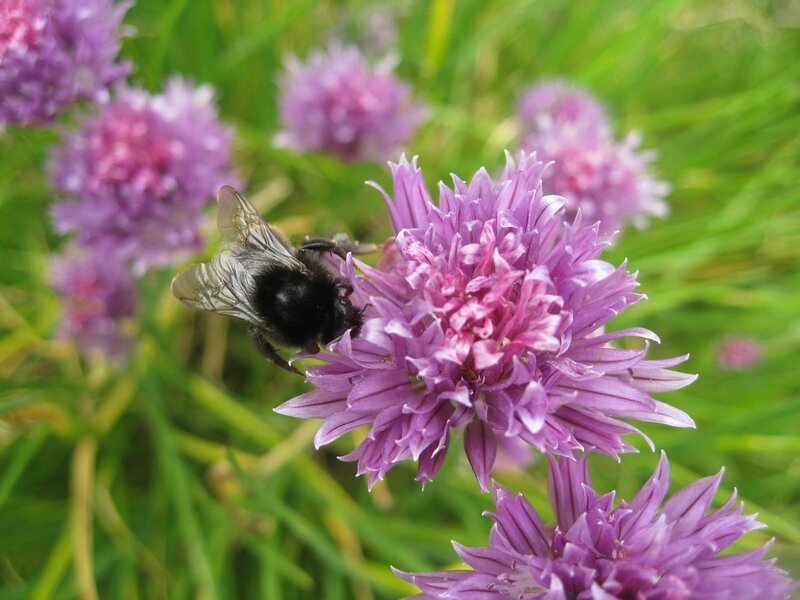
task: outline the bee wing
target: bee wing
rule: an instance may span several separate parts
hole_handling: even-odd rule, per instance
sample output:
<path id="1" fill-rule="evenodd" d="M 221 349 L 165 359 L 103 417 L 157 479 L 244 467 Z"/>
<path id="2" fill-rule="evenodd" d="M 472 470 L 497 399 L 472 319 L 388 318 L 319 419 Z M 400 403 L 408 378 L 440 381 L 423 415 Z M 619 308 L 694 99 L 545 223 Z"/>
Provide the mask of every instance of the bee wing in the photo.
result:
<path id="1" fill-rule="evenodd" d="M 227 250 L 214 256 L 210 263 L 196 264 L 174 278 L 171 285 L 171 291 L 176 298 L 191 308 L 238 318 L 262 326 L 261 319 L 251 304 L 250 299 L 255 288 L 255 281 L 242 264 Z"/>
<path id="2" fill-rule="evenodd" d="M 260 264 L 278 264 L 294 270 L 305 270 L 305 266 L 294 256 L 290 245 L 284 237 L 266 224 L 258 211 L 250 202 L 230 186 L 223 186 L 218 193 L 218 227 L 223 239 L 232 244 L 231 249 L 235 256 L 249 270 L 256 270 Z"/>

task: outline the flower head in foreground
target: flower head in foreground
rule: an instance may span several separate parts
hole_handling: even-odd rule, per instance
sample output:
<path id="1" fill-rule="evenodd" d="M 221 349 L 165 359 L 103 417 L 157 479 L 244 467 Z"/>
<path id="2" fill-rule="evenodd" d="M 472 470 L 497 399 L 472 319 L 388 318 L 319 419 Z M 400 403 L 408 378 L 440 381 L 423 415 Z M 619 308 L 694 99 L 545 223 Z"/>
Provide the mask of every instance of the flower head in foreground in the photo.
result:
<path id="1" fill-rule="evenodd" d="M 32 123 L 47 123 L 60 110 L 78 99 L 100 100 L 106 96 L 108 86 L 125 76 L 130 67 L 115 62 L 120 46 L 120 23 L 130 3 L 113 4 L 112 0 L 4 0 L 0 4 L 0 127 L 6 123 L 25 125 Z"/>
<path id="2" fill-rule="evenodd" d="M 203 207 L 211 203 L 220 185 L 236 183 L 230 164 L 231 131 L 220 124 L 214 105 L 213 90 L 208 86 L 196 87 L 179 79 L 172 79 L 162 95 L 152 96 L 141 90 L 122 88 L 114 100 L 100 107 L 98 114 L 85 120 L 79 130 L 68 134 L 63 145 L 55 150 L 49 167 L 54 187 L 76 199 L 59 203 L 53 209 L 53 219 L 59 231 L 75 233 L 80 244 L 100 253 L 112 255 L 123 260 L 133 260 L 136 272 L 169 262 L 182 253 L 201 247 L 202 241 L 199 232 Z"/>
<path id="3" fill-rule="evenodd" d="M 499 436 L 516 437 L 541 451 L 569 455 L 588 446 L 610 455 L 635 449 L 621 436 L 639 431 L 619 418 L 658 422 L 675 426 L 694 426 L 687 414 L 650 397 L 650 393 L 679 389 L 695 378 L 666 369 L 686 359 L 646 360 L 647 341 L 659 341 L 655 334 L 639 327 L 606 334 L 606 323 L 643 297 L 633 292 L 637 279 L 622 265 L 616 268 L 598 257 L 608 242 L 599 241 L 596 227 L 563 221 L 561 198 L 541 195 L 543 164 L 523 154 L 517 165 L 510 157 L 499 181 L 493 181 L 483 168 L 468 183 L 454 177 L 453 190 L 440 183 L 438 207 L 431 200 L 420 170 L 404 158 L 393 167 L 394 199 L 384 192 L 396 236 L 378 268 L 348 261 L 347 274 L 364 309 L 364 324 L 358 337 L 347 334 L 331 345 L 329 353 L 318 355 L 326 364 L 309 366 L 307 377 L 317 388 L 278 407 L 277 412 L 297 417 L 326 419 L 315 439 L 319 447 L 362 425 L 370 425 L 368 437 L 344 460 L 358 460 L 360 474 L 369 473 L 370 485 L 401 460 L 419 460 L 418 479 L 430 481 L 442 464 L 454 429 L 465 427 L 465 451 L 480 484 L 486 490 Z M 642 349 L 616 349 L 610 343 L 625 337 L 645 340 Z"/>
<path id="4" fill-rule="evenodd" d="M 137 293 L 134 278 L 126 265 L 98 254 L 72 252 L 56 258 L 51 265 L 52 281 L 64 303 L 64 316 L 60 333 L 62 337 L 73 339 L 85 351 L 103 353 L 116 362 L 124 361 L 130 349 L 131 341 L 123 331 L 123 323 L 135 315 L 137 302 Z"/>
<path id="5" fill-rule="evenodd" d="M 669 208 L 663 198 L 669 191 L 669 185 L 653 178 L 649 167 L 655 157 L 654 151 L 639 151 L 640 136 L 633 132 L 620 141 L 615 141 L 603 109 L 585 93 L 558 82 L 547 82 L 534 87 L 524 95 L 518 106 L 520 120 L 523 133 L 522 148 L 529 151 L 536 151 L 539 159 L 554 162 L 543 182 L 545 192 L 561 195 L 567 200 L 567 215 L 574 216 L 580 208 L 585 220 L 592 222 L 599 220 L 601 234 L 610 234 L 629 223 L 638 228 L 645 228 L 648 216 L 665 217 Z"/>
<path id="6" fill-rule="evenodd" d="M 357 48 L 333 44 L 327 50 L 314 53 L 304 65 L 292 56 L 287 62 L 286 71 L 281 78 L 279 106 L 284 130 L 276 136 L 276 144 L 301 150 L 329 152 L 346 161 L 381 160 L 396 155 L 402 146 L 414 133 L 423 116 L 423 108 L 412 100 L 410 87 L 395 78 L 393 60 L 385 59 L 371 67 Z"/>
<path id="7" fill-rule="evenodd" d="M 669 463 L 663 453 L 657 470 L 630 503 L 623 502 L 614 509 L 614 492 L 601 496 L 591 486 L 584 454 L 579 461 L 550 459 L 549 493 L 557 521 L 555 530 L 548 529 L 523 495 L 515 496 L 505 488 L 495 484 L 496 513 L 487 514 L 494 520 L 489 547 L 471 548 L 453 542 L 457 555 L 474 570 L 397 575 L 419 587 L 425 599 L 591 600 L 638 599 L 705 600 L 720 599 L 787 598 L 793 586 L 785 574 L 774 565 L 774 560 L 763 560 L 769 544 L 748 552 L 720 555 L 724 550 L 749 531 L 763 527 L 753 516 L 742 516 L 742 504 L 735 504 L 735 492 L 721 509 L 708 513 L 723 472 L 688 485 L 664 502 L 669 487 Z"/>
<path id="8" fill-rule="evenodd" d="M 722 339 L 717 346 L 717 359 L 719 367 L 724 370 L 731 371 L 738 371 L 747 370 L 759 364 L 763 357 L 763 349 L 760 343 L 754 338 L 747 336 L 732 336 Z"/>

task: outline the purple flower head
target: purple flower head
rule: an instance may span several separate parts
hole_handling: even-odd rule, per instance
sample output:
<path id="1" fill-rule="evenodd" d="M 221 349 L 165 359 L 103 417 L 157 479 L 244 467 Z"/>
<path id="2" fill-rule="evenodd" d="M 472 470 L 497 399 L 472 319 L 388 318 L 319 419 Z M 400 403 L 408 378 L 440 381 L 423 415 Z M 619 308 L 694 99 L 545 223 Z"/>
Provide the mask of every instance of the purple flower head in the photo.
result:
<path id="1" fill-rule="evenodd" d="M 107 87 L 120 79 L 129 71 L 129 65 L 115 63 L 120 46 L 120 25 L 129 3 L 114 4 L 111 0 L 4 0 L 0 5 L 0 127 L 7 123 L 26 125 L 32 123 L 47 123 L 64 107 L 79 99 L 100 100 L 107 96 Z"/>
<path id="2" fill-rule="evenodd" d="M 75 233 L 79 242 L 99 253 L 112 255 L 122 260 L 132 260 L 137 274 L 152 266 L 163 265 L 184 253 L 203 246 L 199 231 L 203 207 L 212 202 L 219 186 L 237 182 L 230 164 L 231 131 L 219 123 L 214 103 L 213 90 L 208 86 L 196 87 L 179 79 L 172 79 L 162 94 L 153 96 L 139 89 L 121 89 L 115 99 L 101 106 L 97 114 L 85 120 L 79 130 L 69 133 L 63 145 L 54 150 L 49 167 L 54 187 L 76 199 L 58 203 L 53 210 L 53 219 L 59 231 Z"/>
<path id="3" fill-rule="evenodd" d="M 602 104 L 585 91 L 559 79 L 551 79 L 527 88 L 520 96 L 517 103 L 517 116 L 524 134 L 530 134 L 544 127 L 557 126 L 562 127 L 566 126 L 580 128 L 599 137 L 609 137 L 611 133 L 611 126 L 605 109 Z"/>
<path id="4" fill-rule="evenodd" d="M 561 199 L 540 192 L 544 164 L 523 153 L 518 165 L 511 159 L 497 182 L 481 168 L 469 184 L 455 177 L 452 189 L 440 183 L 438 206 L 432 202 L 416 161 L 393 164 L 394 199 L 382 190 L 396 235 L 377 269 L 349 260 L 346 271 L 354 289 L 352 299 L 364 305 L 364 325 L 356 338 L 347 333 L 320 357 L 326 364 L 309 366 L 307 377 L 317 388 L 278 407 L 281 414 L 326 419 L 315 438 L 318 447 L 361 425 L 370 425 L 368 437 L 344 460 L 358 460 L 358 474 L 369 473 L 370 485 L 401 460 L 419 461 L 417 479 L 429 482 L 441 466 L 454 429 L 464 428 L 465 451 L 480 484 L 486 490 L 500 436 L 517 438 L 541 451 L 569 455 L 588 446 L 610 455 L 635 449 L 621 436 L 639 431 L 619 418 L 658 422 L 675 426 L 694 426 L 687 414 L 650 397 L 649 393 L 679 389 L 695 378 L 666 369 L 686 359 L 645 360 L 648 341 L 659 341 L 655 334 L 639 327 L 606 334 L 606 323 L 643 297 L 635 293 L 636 279 L 623 264 L 616 268 L 598 257 L 608 242 L 598 240 L 597 227 L 564 222 Z M 621 338 L 642 338 L 642 349 L 617 349 L 610 343 Z"/>
<path id="5" fill-rule="evenodd" d="M 620 142 L 596 136 L 578 128 L 549 126 L 528 136 L 522 146 L 529 150 L 536 150 L 539 158 L 555 162 L 546 175 L 543 184 L 546 192 L 563 196 L 567 203 L 567 215 L 573 217 L 581 210 L 585 219 L 591 222 L 600 220 L 600 232 L 608 236 L 629 223 L 640 229 L 646 227 L 648 216 L 665 217 L 670 209 L 663 198 L 669 191 L 668 184 L 653 179 L 648 168 L 654 157 L 654 152 L 638 152 L 639 136 L 633 132 Z"/>
<path id="6" fill-rule="evenodd" d="M 474 570 L 413 574 L 395 571 L 400 577 L 422 589 L 424 599 L 593 600 L 635 599 L 656 600 L 786 598 L 794 586 L 773 561 L 763 558 L 770 544 L 748 552 L 719 554 L 749 531 L 763 527 L 753 516 L 742 516 L 743 504 L 736 504 L 735 492 L 721 509 L 708 512 L 723 473 L 697 481 L 665 500 L 669 484 L 669 464 L 663 452 L 657 470 L 630 503 L 622 502 L 614 509 L 614 492 L 601 496 L 592 488 L 584 456 L 577 460 L 550 458 L 549 496 L 558 522 L 554 529 L 546 528 L 538 514 L 522 495 L 515 496 L 505 488 L 495 484 L 496 513 L 486 513 L 494 520 L 489 547 L 470 548 L 453 542 L 457 555 Z"/>
<path id="7" fill-rule="evenodd" d="M 747 336 L 731 336 L 723 339 L 717 344 L 717 360 L 720 368 L 727 371 L 741 371 L 750 369 L 759 364 L 763 357 L 763 349 L 760 343 L 754 338 Z"/>
<path id="8" fill-rule="evenodd" d="M 638 150 L 640 136 L 632 132 L 621 141 L 614 141 L 610 124 L 601 105 L 585 92 L 557 80 L 536 85 L 524 94 L 518 104 L 518 116 L 521 125 L 523 150 L 536 151 L 538 159 L 555 162 L 543 181 L 544 193 L 558 194 L 567 200 L 567 216 L 574 217 L 579 208 L 588 222 L 600 221 L 600 234 L 609 235 L 629 223 L 640 229 L 646 227 L 649 216 L 665 217 L 669 208 L 663 198 L 669 191 L 669 185 L 653 178 L 649 168 L 656 153 Z"/>
<path id="9" fill-rule="evenodd" d="M 64 315 L 60 333 L 62 337 L 75 340 L 81 349 L 88 352 L 101 352 L 116 362 L 124 362 L 130 349 L 131 339 L 124 333 L 124 324 L 136 313 L 137 293 L 134 278 L 127 265 L 97 253 L 89 252 L 78 252 L 73 250 L 55 259 L 51 266 L 51 277 L 54 286 L 63 299 Z"/>
<path id="10" fill-rule="evenodd" d="M 331 44 L 327 50 L 313 53 L 304 65 L 295 56 L 288 59 L 285 72 L 280 79 L 280 111 L 284 129 L 275 139 L 278 145 L 302 150 L 331 152 L 345 161 L 382 160 L 395 155 L 412 135 L 423 117 L 424 109 L 413 101 L 410 88 L 394 76 L 394 60 L 387 58 L 371 67 L 357 48 Z"/>

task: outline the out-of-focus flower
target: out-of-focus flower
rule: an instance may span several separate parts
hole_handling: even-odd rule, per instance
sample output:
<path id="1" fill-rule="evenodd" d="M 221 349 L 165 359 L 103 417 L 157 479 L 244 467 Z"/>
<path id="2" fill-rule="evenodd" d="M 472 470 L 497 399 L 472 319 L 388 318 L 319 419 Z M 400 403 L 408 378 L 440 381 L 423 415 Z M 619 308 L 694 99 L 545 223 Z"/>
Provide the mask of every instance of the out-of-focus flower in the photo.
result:
<path id="1" fill-rule="evenodd" d="M 129 65 L 115 63 L 120 46 L 120 24 L 130 2 L 115 4 L 110 0 L 3 0 L 0 4 L 0 127 L 7 123 L 25 125 L 32 123 L 45 123 L 52 119 L 61 109 L 79 99 L 100 100 L 107 97 L 107 87 L 122 78 L 129 71 Z"/>
<path id="2" fill-rule="evenodd" d="M 124 323 L 135 315 L 137 303 L 137 292 L 134 278 L 127 265 L 104 255 L 73 249 L 54 259 L 51 265 L 51 277 L 54 286 L 63 299 L 64 315 L 60 333 L 62 337 L 73 339 L 84 352 L 100 352 L 116 362 L 123 362 L 127 356 L 131 346 L 131 339 L 124 333 Z"/>
<path id="3" fill-rule="evenodd" d="M 536 152 L 539 159 L 555 163 L 544 176 L 544 192 L 562 195 L 567 201 L 567 216 L 574 216 L 579 208 L 588 222 L 600 221 L 600 234 L 608 235 L 630 223 L 640 229 L 646 227 L 648 216 L 665 217 L 670 207 L 663 199 L 669 191 L 669 184 L 654 179 L 650 167 L 655 157 L 654 151 L 639 151 L 640 136 L 633 131 L 620 141 L 615 141 L 603 107 L 583 91 L 557 81 L 539 84 L 524 94 L 518 106 L 520 124 L 523 134 L 522 149 Z"/>
<path id="4" fill-rule="evenodd" d="M 410 87 L 399 81 L 394 74 L 394 60 L 388 57 L 371 67 L 357 48 L 331 44 L 326 50 L 313 53 L 305 64 L 294 57 L 288 58 L 285 73 L 281 76 L 279 106 L 284 130 L 274 138 L 278 145 L 300 150 L 329 152 L 346 161 L 381 160 L 396 155 L 402 146 L 413 134 L 424 115 L 424 109 L 412 100 Z"/>
<path id="5" fill-rule="evenodd" d="M 536 150 L 540 157 L 554 163 L 545 175 L 543 184 L 546 192 L 563 196 L 567 202 L 567 216 L 574 216 L 579 208 L 588 222 L 600 221 L 601 234 L 611 234 L 629 223 L 640 229 L 646 227 L 648 216 L 665 217 L 670 210 L 663 198 L 670 190 L 667 183 L 653 179 L 648 168 L 654 157 L 653 151 L 638 151 L 640 137 L 633 132 L 620 142 L 584 134 L 583 130 L 567 127 L 549 126 L 528 137 L 524 145 L 525 149 Z"/>
<path id="6" fill-rule="evenodd" d="M 497 472 L 520 472 L 531 466 L 535 461 L 536 457 L 530 445 L 518 437 L 496 436 L 497 448 L 496 458 L 493 469 Z"/>
<path id="7" fill-rule="evenodd" d="M 599 137 L 610 137 L 612 130 L 606 111 L 602 104 L 585 91 L 563 80 L 552 79 L 527 88 L 520 96 L 517 103 L 517 115 L 523 135 L 533 133 L 544 127 L 557 126 L 561 127 L 568 126 L 580 128 Z"/>
<path id="8" fill-rule="evenodd" d="M 763 355 L 763 350 L 761 344 L 754 338 L 746 336 L 731 336 L 721 340 L 717 346 L 717 359 L 719 367 L 724 370 L 731 371 L 747 370 L 757 365 L 761 362 Z"/>
<path id="9" fill-rule="evenodd" d="M 337 13 L 337 20 L 328 34 L 328 44 L 346 44 L 356 46 L 368 57 L 380 57 L 394 51 L 397 45 L 398 37 L 396 21 L 399 12 L 407 12 L 407 4 L 400 0 L 389 2 L 378 1 L 363 5 L 344 7 Z"/>
<path id="10" fill-rule="evenodd" d="M 203 246 L 199 232 L 203 208 L 211 201 L 222 184 L 236 184 L 236 178 L 230 165 L 232 132 L 218 122 L 212 87 L 196 87 L 179 79 L 172 79 L 162 95 L 153 96 L 136 89 L 122 89 L 112 101 L 101 106 L 97 114 L 85 120 L 79 130 L 69 133 L 63 144 L 54 151 L 50 165 L 51 178 L 55 188 L 76 199 L 58 203 L 51 212 L 58 231 L 76 233 L 78 242 L 98 253 L 110 255 L 122 260 L 132 260 L 137 273 L 173 260 L 183 253 Z"/>
<path id="11" fill-rule="evenodd" d="M 515 437 L 542 451 L 567 455 L 590 446 L 611 455 L 635 449 L 621 436 L 639 431 L 619 418 L 658 422 L 675 426 L 694 426 L 687 414 L 650 397 L 650 393 L 679 389 L 695 378 L 666 369 L 686 359 L 646 360 L 647 341 L 659 341 L 654 333 L 637 327 L 606 334 L 604 327 L 613 317 L 642 298 L 633 291 L 638 283 L 624 264 L 616 268 L 597 257 L 608 243 L 597 238 L 597 227 L 563 221 L 561 198 L 541 195 L 543 164 L 523 154 L 518 165 L 510 158 L 498 182 L 481 169 L 469 184 L 455 177 L 453 190 L 440 183 L 438 206 L 432 203 L 420 170 L 404 158 L 393 167 L 394 199 L 384 192 L 396 237 L 377 269 L 358 262 L 348 263 L 346 272 L 354 288 L 353 300 L 364 304 L 364 324 L 357 338 L 347 333 L 319 357 L 325 363 L 309 366 L 307 377 L 317 388 L 278 407 L 277 412 L 297 417 L 326 419 L 315 439 L 318 447 L 363 424 L 371 427 L 366 439 L 344 460 L 358 460 L 359 474 L 368 473 L 370 485 L 401 460 L 419 460 L 417 478 L 429 482 L 443 463 L 453 429 L 464 427 L 465 451 L 480 484 L 486 490 L 499 436 Z M 626 336 L 646 340 L 642 349 L 617 349 L 611 343 Z"/>
<path id="12" fill-rule="evenodd" d="M 366 7 L 363 17 L 364 24 L 363 45 L 372 55 L 381 55 L 390 51 L 396 46 L 398 37 L 394 11 L 401 5 L 397 2 L 380 4 L 375 3 Z"/>
<path id="13" fill-rule="evenodd" d="M 550 459 L 549 493 L 557 521 L 555 530 L 547 529 L 527 499 L 495 484 L 496 513 L 487 513 L 494 520 L 489 547 L 469 548 L 453 542 L 457 555 L 474 570 L 413 574 L 395 571 L 402 578 L 422 589 L 424 599 L 462 599 L 466 598 L 522 600 L 706 599 L 729 598 L 748 600 L 755 598 L 786 598 L 794 586 L 772 560 L 763 560 L 770 544 L 741 554 L 719 554 L 749 531 L 763 527 L 753 516 L 742 516 L 743 504 L 736 504 L 735 492 L 722 508 L 708 513 L 723 472 L 688 485 L 663 503 L 669 487 L 669 463 L 663 453 L 657 470 L 630 503 L 623 502 L 614 509 L 614 492 L 601 496 L 592 488 L 584 455 L 579 461 Z"/>

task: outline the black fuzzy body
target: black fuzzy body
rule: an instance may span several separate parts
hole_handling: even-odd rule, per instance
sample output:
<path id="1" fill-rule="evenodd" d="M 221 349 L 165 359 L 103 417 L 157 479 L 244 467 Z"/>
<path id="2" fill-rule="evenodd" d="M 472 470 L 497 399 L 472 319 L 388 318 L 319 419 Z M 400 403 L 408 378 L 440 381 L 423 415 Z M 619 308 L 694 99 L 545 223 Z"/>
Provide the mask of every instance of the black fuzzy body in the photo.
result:
<path id="1" fill-rule="evenodd" d="M 270 339 L 277 345 L 303 348 L 307 351 L 314 351 L 319 343 L 327 344 L 340 336 L 348 329 L 353 328 L 356 335 L 363 321 L 360 310 L 353 306 L 343 293 L 346 283 L 332 275 L 326 268 L 307 253 L 302 253 L 298 258 L 306 267 L 306 271 L 284 267 L 280 265 L 271 266 L 255 276 L 256 289 L 250 301 L 268 328 Z"/>

